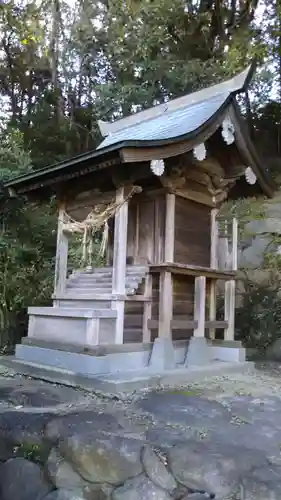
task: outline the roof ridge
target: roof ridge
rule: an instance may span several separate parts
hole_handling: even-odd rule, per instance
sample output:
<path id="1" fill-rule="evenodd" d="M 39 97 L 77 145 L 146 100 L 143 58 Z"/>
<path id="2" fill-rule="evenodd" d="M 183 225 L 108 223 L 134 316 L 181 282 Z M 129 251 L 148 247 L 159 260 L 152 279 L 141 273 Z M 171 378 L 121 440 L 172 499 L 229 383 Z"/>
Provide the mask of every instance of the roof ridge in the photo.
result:
<path id="1" fill-rule="evenodd" d="M 251 64 L 243 71 L 230 79 L 186 95 L 158 105 L 131 115 L 125 118 L 122 118 L 114 122 L 105 122 L 99 119 L 98 123 L 102 136 L 105 137 L 112 134 L 157 117 L 169 112 L 175 111 L 182 108 L 192 105 L 211 98 L 218 94 L 225 93 L 235 93 L 243 91 L 248 82 L 251 77 L 253 70 L 253 64 Z"/>

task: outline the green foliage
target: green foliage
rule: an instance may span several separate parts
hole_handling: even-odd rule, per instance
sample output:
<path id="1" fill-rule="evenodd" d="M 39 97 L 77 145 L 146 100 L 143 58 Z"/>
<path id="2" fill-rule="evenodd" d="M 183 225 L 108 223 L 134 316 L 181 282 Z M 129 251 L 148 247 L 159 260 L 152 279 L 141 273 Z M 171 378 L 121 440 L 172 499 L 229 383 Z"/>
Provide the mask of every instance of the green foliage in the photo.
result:
<path id="1" fill-rule="evenodd" d="M 31 164 L 31 159 L 29 154 L 25 152 L 24 147 L 24 140 L 23 135 L 18 129 L 12 128 L 8 128 L 2 136 L 0 144 L 0 181 L 4 181 L 8 180 L 12 176 L 20 175 L 27 172 L 32 169 Z"/>
<path id="2" fill-rule="evenodd" d="M 39 304 L 46 303 L 50 300 L 53 278 L 55 247 L 55 227 L 56 219 L 54 215 L 54 208 L 51 203 L 43 208 L 32 204 L 27 204 L 24 198 L 9 198 L 7 192 L 1 192 L 0 197 L 0 280 L 1 284 L 0 293 L 0 346 L 7 345 L 23 334 L 26 324 L 26 308 L 31 304 Z M 30 154 L 24 152 L 22 145 L 22 135 L 13 130 L 10 134 L 7 134 L 0 144 L 0 178 L 5 179 L 13 175 L 25 172 L 31 168 Z"/>
<path id="3" fill-rule="evenodd" d="M 265 215 L 265 211 L 264 206 L 265 198 L 261 197 L 257 198 L 241 198 L 234 201 L 230 200 L 225 203 L 220 209 L 219 214 L 219 219 L 223 225 L 224 221 L 231 222 L 234 217 L 238 220 L 239 241 L 241 242 L 250 235 L 247 229 L 247 224 L 254 220 L 260 220 L 264 219 Z"/>
<path id="4" fill-rule="evenodd" d="M 37 444 L 32 444 L 28 442 L 23 442 L 18 446 L 14 447 L 13 452 L 15 457 L 20 457 L 43 466 L 46 462 L 48 454 L 47 450 L 43 447 Z"/>
<path id="5" fill-rule="evenodd" d="M 82 255 L 83 251 L 82 247 L 83 241 L 83 237 L 79 234 L 75 234 L 70 235 L 69 240 L 68 265 L 69 270 L 76 270 L 81 268 L 82 260 Z M 101 238 L 96 234 L 93 239 L 93 257 L 92 266 L 97 267 L 102 267 L 104 264 L 104 257 L 100 253 Z"/>
<path id="6" fill-rule="evenodd" d="M 236 309 L 236 330 L 237 340 L 241 340 L 246 347 L 257 349 L 262 355 L 272 342 L 281 336 L 281 300 L 280 296 L 281 280 L 281 276 L 274 273 L 267 283 L 258 283 L 246 279 L 244 282 L 243 303 L 240 307 Z"/>
<path id="7" fill-rule="evenodd" d="M 280 236 L 272 234 L 269 239 L 268 250 L 264 252 L 263 266 L 259 269 L 248 271 L 245 270 L 240 273 L 240 285 L 237 290 L 241 289 L 241 293 L 238 296 L 238 301 L 239 307 L 236 308 L 236 336 L 237 340 L 241 340 L 246 347 L 257 349 L 261 355 L 272 342 L 281 336 L 281 298 L 280 294 L 281 284 L 281 255 L 271 251 L 271 248 L 277 248 L 281 243 Z M 219 215 L 222 219 L 231 220 L 233 216 L 237 217 L 239 224 L 239 238 L 240 244 L 249 237 L 253 236 L 247 228 L 247 224 L 254 220 L 264 220 L 266 216 L 264 199 L 249 198 L 237 200 L 233 202 L 227 202 L 222 208 Z"/>

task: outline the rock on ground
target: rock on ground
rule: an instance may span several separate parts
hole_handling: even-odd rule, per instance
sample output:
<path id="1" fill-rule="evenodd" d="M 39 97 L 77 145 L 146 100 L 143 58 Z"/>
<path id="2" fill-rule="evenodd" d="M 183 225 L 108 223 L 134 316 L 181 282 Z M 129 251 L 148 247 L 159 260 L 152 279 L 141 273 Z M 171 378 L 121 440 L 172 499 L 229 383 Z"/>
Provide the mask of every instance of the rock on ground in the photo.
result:
<path id="1" fill-rule="evenodd" d="M 157 486 L 149 479 L 143 474 L 125 482 L 123 486 L 115 489 L 112 495 L 112 500 L 164 500 L 172 500 L 172 497 L 168 493 Z"/>
<path id="2" fill-rule="evenodd" d="M 62 456 L 72 464 L 77 472 L 86 480 L 93 483 L 108 483 L 114 485 L 120 484 L 129 478 L 133 477 L 141 473 L 143 469 L 140 458 L 141 450 L 143 444 L 142 441 L 114 436 L 98 434 L 94 429 L 90 433 L 87 428 L 85 432 L 76 433 L 60 441 L 59 442 L 59 450 Z"/>
<path id="3" fill-rule="evenodd" d="M 67 489 L 69 490 L 82 488 L 87 485 L 87 482 L 73 469 L 72 465 L 65 460 L 59 453 L 57 449 L 53 448 L 50 453 L 48 458 L 47 465 L 47 473 L 50 479 L 56 488 Z"/>
<path id="4" fill-rule="evenodd" d="M 94 430 L 108 432 L 121 431 L 122 427 L 117 420 L 114 415 L 108 414 L 104 412 L 99 412 L 93 409 L 83 409 L 77 413 L 77 411 L 61 417 L 54 418 L 46 425 L 45 432 L 45 438 L 52 443 L 56 444 L 59 439 L 63 439 L 73 435 L 82 433 L 83 434 L 88 433 Z"/>
<path id="5" fill-rule="evenodd" d="M 155 485 L 169 492 L 173 492 L 177 488 L 177 484 L 173 476 L 167 469 L 163 463 L 150 446 L 146 445 L 142 451 L 142 461 L 146 474 Z"/>
<path id="6" fill-rule="evenodd" d="M 203 500 L 216 493 L 215 500 L 238 500 L 243 493 L 242 500 L 281 500 L 281 457 L 280 453 L 281 437 L 281 366 L 268 364 L 253 374 L 240 373 L 224 376 L 212 377 L 178 391 L 157 391 L 130 401 L 115 401 L 92 395 L 86 396 L 77 390 L 79 404 L 73 404 L 75 397 L 72 390 L 62 397 L 63 388 L 35 382 L 30 386 L 28 380 L 15 381 L 13 397 L 9 400 L 7 388 L 12 382 L 4 382 L 0 406 L 0 459 L 5 460 L 15 453 L 34 461 L 35 455 L 29 452 L 34 445 L 46 448 L 47 454 L 41 471 L 39 466 L 21 458 L 13 458 L 0 466 L 0 500 Z M 43 389 L 43 399 L 36 395 Z M 14 407 L 19 400 L 24 405 Z M 52 487 L 48 482 L 48 477 L 52 482 Z"/>
<path id="7" fill-rule="evenodd" d="M 2 500 L 40 500 L 53 488 L 45 480 L 42 472 L 39 466 L 29 461 L 22 458 L 15 458 L 9 460 L 0 466 L 1 496 Z"/>
<path id="8" fill-rule="evenodd" d="M 78 489 L 78 490 L 57 489 L 51 492 L 45 496 L 43 500 L 85 500 L 85 498 L 82 491 Z"/>

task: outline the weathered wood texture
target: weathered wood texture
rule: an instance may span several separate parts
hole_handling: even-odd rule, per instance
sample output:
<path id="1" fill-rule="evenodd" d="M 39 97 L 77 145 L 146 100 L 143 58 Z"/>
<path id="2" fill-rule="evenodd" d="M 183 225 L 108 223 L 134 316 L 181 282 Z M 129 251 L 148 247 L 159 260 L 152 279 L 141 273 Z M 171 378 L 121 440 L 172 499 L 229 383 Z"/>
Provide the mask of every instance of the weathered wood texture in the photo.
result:
<path id="1" fill-rule="evenodd" d="M 107 204 L 115 201 L 116 196 L 116 192 L 112 191 L 101 193 L 97 190 L 93 189 L 81 193 L 72 199 L 68 199 L 65 204 L 65 209 L 68 214 L 74 219 L 79 221 L 83 221 L 87 216 L 97 205 L 102 204 Z"/>
<path id="2" fill-rule="evenodd" d="M 173 320 L 193 320 L 194 304 L 194 278 L 187 276 L 174 276 L 173 281 Z M 187 330 L 178 329 L 174 328 L 172 332 L 173 340 L 181 340 L 188 339 L 193 333 L 193 329 Z"/>
<path id="3" fill-rule="evenodd" d="M 124 343 L 132 342 L 133 343 L 138 342 L 142 342 L 142 334 L 143 316 L 143 312 L 144 304 L 141 302 L 130 301 L 126 301 L 125 304 L 124 330 Z"/>
<path id="4" fill-rule="evenodd" d="M 132 262 L 136 264 L 147 263 L 158 263 L 163 262 L 164 256 L 164 237 L 165 215 L 165 199 L 164 194 L 153 198 L 141 196 L 130 202 L 129 207 L 128 233 L 127 248 L 127 258 Z"/>
<path id="5" fill-rule="evenodd" d="M 178 197 L 176 198 L 175 219 L 175 250 L 174 261 L 179 263 L 210 267 L 210 240 L 211 226 L 210 208 L 206 206 L 187 200 Z"/>

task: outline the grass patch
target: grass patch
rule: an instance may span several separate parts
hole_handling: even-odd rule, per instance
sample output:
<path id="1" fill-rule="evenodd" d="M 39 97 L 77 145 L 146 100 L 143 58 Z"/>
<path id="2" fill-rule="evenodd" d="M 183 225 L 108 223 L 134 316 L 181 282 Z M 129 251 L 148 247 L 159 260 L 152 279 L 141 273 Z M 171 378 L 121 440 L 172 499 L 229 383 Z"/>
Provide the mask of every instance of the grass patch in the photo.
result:
<path id="1" fill-rule="evenodd" d="M 19 445 L 14 447 L 13 452 L 15 457 L 25 458 L 25 459 L 43 466 L 47 458 L 47 455 L 46 450 L 43 445 L 43 447 L 37 444 L 32 444 L 25 442 L 24 442 Z"/>

